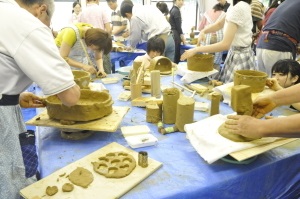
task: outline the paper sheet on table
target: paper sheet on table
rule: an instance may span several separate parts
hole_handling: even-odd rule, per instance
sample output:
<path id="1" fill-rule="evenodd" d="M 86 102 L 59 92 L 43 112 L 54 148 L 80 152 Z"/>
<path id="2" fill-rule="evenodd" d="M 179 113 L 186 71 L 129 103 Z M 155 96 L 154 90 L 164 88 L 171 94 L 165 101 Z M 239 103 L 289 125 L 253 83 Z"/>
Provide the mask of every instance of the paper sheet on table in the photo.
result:
<path id="1" fill-rule="evenodd" d="M 218 72 L 219 71 L 215 69 L 211 71 L 207 72 L 199 72 L 191 71 L 187 69 L 187 63 L 185 62 L 181 62 L 178 64 L 178 68 L 176 72 L 178 76 L 179 75 L 183 77 L 180 80 L 185 83 L 190 83 L 199 79 L 210 76 Z"/>
<path id="2" fill-rule="evenodd" d="M 93 91 L 99 91 L 106 90 L 106 87 L 101 83 L 92 82 L 89 84 L 89 88 Z"/>
<path id="3" fill-rule="evenodd" d="M 221 93 L 223 97 L 223 103 L 229 104 L 230 106 L 231 102 L 231 90 L 234 85 L 234 83 L 232 82 L 230 83 L 224 84 L 220 86 L 213 88 L 213 92 L 214 91 Z M 252 93 L 252 100 L 254 100 L 259 96 L 260 96 L 268 94 L 275 92 L 267 87 L 265 87 L 265 88 L 262 92 L 256 93 Z"/>
<path id="4" fill-rule="evenodd" d="M 192 145 L 201 157 L 210 164 L 227 155 L 233 152 L 239 151 L 245 149 L 251 148 L 256 146 L 273 142 L 280 138 L 273 138 L 271 137 L 267 138 L 263 138 L 249 142 L 235 142 L 228 139 L 222 136 L 218 133 L 218 129 L 221 124 L 227 119 L 225 115 L 218 114 L 213 116 L 212 116 L 200 121 L 190 124 L 185 124 L 184 128 L 187 134 L 187 137 Z"/>

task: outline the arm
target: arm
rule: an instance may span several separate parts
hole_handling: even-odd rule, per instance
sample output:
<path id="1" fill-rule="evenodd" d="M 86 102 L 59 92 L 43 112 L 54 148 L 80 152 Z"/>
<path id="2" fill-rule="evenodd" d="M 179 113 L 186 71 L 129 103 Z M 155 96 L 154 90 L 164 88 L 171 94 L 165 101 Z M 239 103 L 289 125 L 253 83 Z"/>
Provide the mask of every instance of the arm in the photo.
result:
<path id="1" fill-rule="evenodd" d="M 103 60 L 102 55 L 103 57 L 103 52 L 97 51 L 95 51 L 95 60 L 98 67 L 98 69 L 97 76 L 104 77 L 108 76 L 107 75 L 104 70 L 103 64 Z"/>
<path id="2" fill-rule="evenodd" d="M 143 22 L 136 17 L 133 16 L 130 21 L 131 25 L 130 31 L 129 34 L 130 46 L 135 49 L 137 44 L 138 44 L 140 40 L 141 41 L 142 36 L 141 34 L 142 30 L 142 26 L 141 28 Z"/>
<path id="3" fill-rule="evenodd" d="M 192 49 L 187 50 L 181 55 L 181 59 L 182 61 L 194 55 L 199 52 L 205 53 L 220 52 L 229 49 L 233 40 L 238 27 L 236 24 L 229 22 L 228 23 L 227 27 L 224 31 L 224 35 L 223 40 L 217 43 L 211 45 L 203 46 L 199 46 Z"/>
<path id="4" fill-rule="evenodd" d="M 216 32 L 217 31 L 223 28 L 224 27 L 226 15 L 224 13 L 224 15 L 221 19 L 216 21 L 214 24 L 208 25 L 203 29 L 200 31 L 198 39 L 198 43 L 200 43 L 204 41 L 205 39 L 205 34 L 210 33 Z"/>
<path id="5" fill-rule="evenodd" d="M 105 30 L 109 33 L 111 34 L 112 33 L 112 29 L 110 23 L 105 23 L 104 26 L 105 26 Z"/>
<path id="6" fill-rule="evenodd" d="M 64 105 L 68 106 L 72 106 L 76 104 L 79 100 L 80 96 L 80 89 L 78 85 L 77 84 L 72 87 L 64 91 L 61 91 L 63 92 L 57 94 L 58 98 L 61 100 Z"/>
<path id="7" fill-rule="evenodd" d="M 243 135 L 243 136 L 252 138 L 269 137 L 300 137 L 300 126 L 299 122 L 300 118 L 300 114 L 295 114 L 290 116 L 279 118 L 264 120 L 257 119 L 249 116 L 233 115 L 228 116 L 228 120 L 225 123 L 225 128 L 228 128 L 231 133 Z"/>
<path id="8" fill-rule="evenodd" d="M 70 53 L 72 47 L 70 45 L 63 41 L 60 47 L 59 51 L 61 56 L 65 59 L 68 64 L 74 67 L 85 70 L 86 71 L 92 73 L 90 74 L 95 74 L 96 72 L 95 68 L 92 66 L 81 63 L 72 59 L 68 57 Z"/>

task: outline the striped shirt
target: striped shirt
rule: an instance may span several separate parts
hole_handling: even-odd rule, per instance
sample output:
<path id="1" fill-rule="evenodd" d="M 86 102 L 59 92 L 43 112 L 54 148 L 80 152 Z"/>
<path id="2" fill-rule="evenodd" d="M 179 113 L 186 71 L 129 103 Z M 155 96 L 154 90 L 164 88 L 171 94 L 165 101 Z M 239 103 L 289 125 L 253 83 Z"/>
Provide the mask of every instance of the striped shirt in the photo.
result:
<path id="1" fill-rule="evenodd" d="M 122 26 L 127 26 L 127 19 L 122 17 L 120 11 L 118 7 L 116 10 L 112 12 L 111 16 L 112 30 L 114 30 L 114 28 Z M 122 35 L 125 31 L 127 29 L 124 30 L 117 34 L 114 35 L 116 36 L 122 36 Z"/>

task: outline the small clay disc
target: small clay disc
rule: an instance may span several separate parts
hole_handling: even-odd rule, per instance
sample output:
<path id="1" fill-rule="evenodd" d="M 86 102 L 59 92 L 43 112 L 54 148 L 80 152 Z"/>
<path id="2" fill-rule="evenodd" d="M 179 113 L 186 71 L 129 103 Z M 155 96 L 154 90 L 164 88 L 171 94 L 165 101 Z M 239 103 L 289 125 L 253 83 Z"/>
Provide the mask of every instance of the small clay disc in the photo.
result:
<path id="1" fill-rule="evenodd" d="M 218 129 L 218 133 L 224 137 L 233 141 L 238 142 L 246 142 L 251 141 L 256 139 L 253 138 L 249 138 L 239 135 L 228 132 L 228 130 L 224 127 L 225 123 L 223 123 Z"/>
<path id="2" fill-rule="evenodd" d="M 73 191 L 74 187 L 74 185 L 70 183 L 65 183 L 62 187 L 62 191 L 65 192 L 69 192 Z"/>
<path id="3" fill-rule="evenodd" d="M 88 187 L 88 185 L 92 183 L 94 179 L 93 174 L 88 170 L 82 167 L 78 167 L 78 168 L 71 172 L 68 177 L 71 182 L 76 185 L 79 186 L 86 188 Z"/>

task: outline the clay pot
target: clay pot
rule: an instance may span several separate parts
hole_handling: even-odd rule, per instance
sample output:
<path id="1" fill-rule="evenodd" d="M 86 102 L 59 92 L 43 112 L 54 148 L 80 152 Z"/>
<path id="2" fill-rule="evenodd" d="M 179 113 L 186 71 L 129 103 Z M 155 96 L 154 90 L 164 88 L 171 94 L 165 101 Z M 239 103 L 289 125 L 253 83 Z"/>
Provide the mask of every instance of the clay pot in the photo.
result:
<path id="1" fill-rule="evenodd" d="M 73 70 L 72 72 L 74 76 L 74 80 L 78 86 L 82 89 L 88 89 L 89 87 L 90 79 L 91 81 L 90 73 L 82 70 Z"/>
<path id="2" fill-rule="evenodd" d="M 214 55 L 210 54 L 196 54 L 193 56 L 188 58 L 187 61 L 187 66 L 188 70 L 202 72 L 212 71 L 213 70 L 214 62 Z"/>
<path id="3" fill-rule="evenodd" d="M 155 70 L 159 70 L 160 72 L 160 74 L 171 74 L 172 68 L 172 62 L 169 58 L 162 56 L 158 56 L 154 58 L 150 61 L 150 64 L 149 71 Z"/>
<path id="4" fill-rule="evenodd" d="M 251 87 L 251 92 L 254 93 L 261 92 L 263 91 L 266 84 L 266 80 L 268 75 L 265 73 L 260 71 L 250 70 L 238 70 L 234 72 L 234 85 L 247 85 Z"/>
<path id="5" fill-rule="evenodd" d="M 88 121 L 92 120 L 99 119 L 112 113 L 112 106 L 113 102 L 110 94 L 106 92 L 93 91 L 85 89 L 82 89 L 80 99 L 77 104 L 71 107 L 66 107 L 68 106 L 63 105 L 57 96 L 50 96 L 46 98 L 46 106 L 48 114 L 51 119 L 55 119 L 69 121 Z"/>

